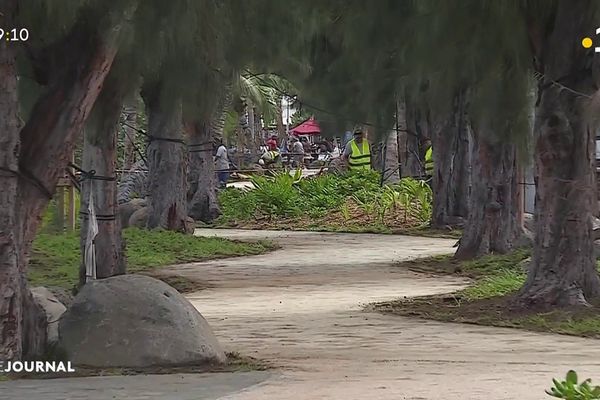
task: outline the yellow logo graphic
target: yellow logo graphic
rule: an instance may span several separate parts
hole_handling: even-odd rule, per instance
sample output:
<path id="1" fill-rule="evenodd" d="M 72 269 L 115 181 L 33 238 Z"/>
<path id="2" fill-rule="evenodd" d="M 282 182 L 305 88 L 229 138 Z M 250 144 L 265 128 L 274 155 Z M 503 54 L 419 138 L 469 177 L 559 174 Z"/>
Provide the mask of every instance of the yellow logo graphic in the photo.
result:
<path id="1" fill-rule="evenodd" d="M 581 43 L 584 48 L 588 49 L 592 47 L 593 43 L 592 39 L 588 37 L 584 37 L 586 38 L 583 38 Z"/>

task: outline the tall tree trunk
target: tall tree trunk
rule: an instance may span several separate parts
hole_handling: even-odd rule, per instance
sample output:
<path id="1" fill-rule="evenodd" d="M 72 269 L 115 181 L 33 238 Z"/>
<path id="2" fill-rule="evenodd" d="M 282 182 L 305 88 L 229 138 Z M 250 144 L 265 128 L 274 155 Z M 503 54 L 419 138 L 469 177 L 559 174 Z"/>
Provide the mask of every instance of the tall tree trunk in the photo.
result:
<path id="1" fill-rule="evenodd" d="M 283 121 L 283 110 L 282 108 L 283 94 L 278 94 L 275 101 L 276 105 L 276 123 L 278 138 L 278 143 L 282 143 L 285 138 L 285 129 Z"/>
<path id="2" fill-rule="evenodd" d="M 468 215 L 468 209 L 470 177 L 469 127 L 466 112 L 466 94 L 462 92 L 455 96 L 452 113 L 444 118 L 439 118 L 440 123 L 433 130 L 432 145 L 434 164 L 433 185 L 433 205 L 432 226 L 440 228 L 450 225 L 458 224 L 466 219 Z"/>
<path id="3" fill-rule="evenodd" d="M 216 191 L 216 178 L 213 157 L 213 142 L 212 131 L 210 128 L 210 121 L 207 120 L 203 121 L 197 121 L 186 124 L 186 129 L 192 143 L 207 143 L 200 148 L 193 148 L 189 157 L 190 163 L 189 167 L 190 171 L 189 179 L 191 184 L 191 189 L 189 192 L 193 194 L 189 202 L 189 215 L 196 220 L 200 220 L 204 222 L 209 222 L 220 216 L 220 211 Z"/>
<path id="4" fill-rule="evenodd" d="M 0 308 L 0 358 L 21 359 L 28 356 L 40 355 L 39 340 L 40 332 L 33 329 L 35 316 L 38 312 L 26 288 L 25 275 L 28 256 L 41 216 L 71 156 L 76 135 L 80 132 L 109 72 L 116 53 L 116 45 L 120 31 L 113 26 L 106 26 L 104 31 L 91 33 L 86 25 L 78 24 L 56 50 L 63 54 L 63 69 L 51 72 L 47 92 L 38 99 L 27 122 L 20 133 L 20 152 L 15 154 L 15 115 L 17 108 L 14 63 L 14 53 L 0 47 L 1 66 L 0 81 L 4 87 L 0 106 L 2 134 L 7 146 L 0 146 L 1 161 L 7 168 L 19 172 L 15 188 L 14 178 L 1 177 L 0 216 L 3 220 L 0 244 L 0 295 L 3 299 Z M 4 21 L 10 18 L 12 1 L 3 9 Z M 18 168 L 12 169 L 18 161 Z"/>
<path id="5" fill-rule="evenodd" d="M 84 133 L 84 144 L 82 162 L 82 170 L 87 171 L 96 171 L 94 175 L 82 183 L 81 201 L 82 219 L 80 232 L 81 236 L 82 263 L 80 270 L 80 286 L 86 283 L 85 244 L 88 231 L 89 217 L 86 213 L 88 209 L 90 192 L 93 197 L 98 226 L 98 233 L 95 239 L 96 274 L 97 278 L 105 278 L 125 273 L 124 243 L 122 239 L 120 221 L 118 213 L 116 171 L 117 156 L 116 145 L 118 134 L 118 124 L 122 108 L 124 94 L 122 84 L 116 79 L 109 79 L 95 105 Z"/>
<path id="6" fill-rule="evenodd" d="M 137 133 L 136 131 L 137 127 L 137 107 L 133 104 L 127 104 L 123 109 L 123 116 L 126 124 L 123 128 L 125 134 L 124 141 L 124 145 L 123 170 L 127 171 L 131 169 L 136 160 L 135 147 L 135 140 Z"/>
<path id="7" fill-rule="evenodd" d="M 24 267 L 25 263 L 19 261 L 20 242 L 19 221 L 17 215 L 18 161 L 19 133 L 19 106 L 17 84 L 16 57 L 15 47 L 5 41 L 0 42 L 0 103 L 0 360 L 9 360 L 18 359 L 22 353 L 22 337 L 23 299 L 27 291 Z M 16 1 L 0 1 L 6 20 L 11 21 L 16 5 Z"/>
<path id="8" fill-rule="evenodd" d="M 184 140 L 182 122 L 182 106 L 181 99 L 166 99 L 160 87 L 155 87 L 151 92 L 147 92 L 146 100 L 149 122 L 148 169 L 148 186 L 150 211 L 147 225 L 150 229 L 160 227 L 165 229 L 186 232 L 187 210 L 187 146 Z"/>
<path id="9" fill-rule="evenodd" d="M 500 139 L 493 141 L 491 133 L 475 128 L 472 137 L 473 141 L 471 158 L 472 162 L 472 185 L 469 206 L 469 215 L 455 257 L 459 259 L 469 259 L 492 253 L 506 253 L 514 248 L 522 233 L 520 221 L 521 206 L 520 191 L 518 190 L 516 156 L 516 146 Z"/>
<path id="10" fill-rule="evenodd" d="M 400 180 L 399 171 L 398 138 L 396 130 L 392 130 L 387 136 L 385 148 L 384 176 L 383 174 L 384 183 L 389 184 L 397 183 Z"/>
<path id="11" fill-rule="evenodd" d="M 591 1 L 574 2 L 561 0 L 558 4 L 552 31 L 538 43 L 544 76 L 540 89 L 535 121 L 535 161 L 537 186 L 536 191 L 535 218 L 536 224 L 533 256 L 526 283 L 518 296 L 525 306 L 535 305 L 545 307 L 586 304 L 600 295 L 600 283 L 595 262 L 591 220 L 596 206 L 595 158 L 594 152 L 597 114 L 600 110 L 600 103 L 591 97 L 597 93 L 598 85 L 592 72 L 597 73 L 597 59 L 591 69 L 593 50 L 586 51 L 573 44 L 573 40 L 579 40 L 581 32 L 593 32 L 597 24 L 590 10 L 596 7 Z M 552 83 L 557 82 L 582 94 L 575 93 Z"/>
<path id="12" fill-rule="evenodd" d="M 188 203 L 189 215 L 196 220 L 207 222 L 213 221 L 220 215 L 220 211 L 216 191 L 216 178 L 213 160 L 213 144 L 222 140 L 226 116 L 232 102 L 233 96 L 231 85 L 227 84 L 224 89 L 222 96 L 220 96 L 210 121 L 196 121 L 186 124 L 186 130 L 190 138 L 190 144 L 204 144 L 196 148 L 192 147 L 189 156 L 190 164 L 189 168 L 190 198 Z"/>
<path id="13" fill-rule="evenodd" d="M 401 177 L 409 177 L 420 176 L 425 174 L 423 161 L 421 156 L 420 141 L 429 134 L 428 126 L 424 117 L 424 112 L 418 108 L 414 102 L 407 98 L 405 101 L 400 101 L 398 105 L 399 139 L 398 137 L 399 145 L 400 158 L 402 162 Z"/>

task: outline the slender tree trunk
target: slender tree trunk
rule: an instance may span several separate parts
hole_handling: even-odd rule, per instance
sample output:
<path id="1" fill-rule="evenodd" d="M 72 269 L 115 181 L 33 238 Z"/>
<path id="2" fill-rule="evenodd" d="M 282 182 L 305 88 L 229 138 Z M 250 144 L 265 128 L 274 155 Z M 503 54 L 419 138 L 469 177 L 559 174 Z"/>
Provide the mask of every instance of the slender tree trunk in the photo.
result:
<path id="1" fill-rule="evenodd" d="M 95 239 L 95 253 L 97 266 L 96 273 L 97 278 L 105 278 L 125 273 L 124 243 L 122 239 L 120 221 L 118 217 L 117 186 L 115 169 L 117 161 L 116 142 L 118 135 L 118 123 L 122 108 L 124 94 L 119 86 L 119 82 L 115 79 L 109 79 L 96 103 L 84 133 L 84 141 L 82 169 L 86 171 L 95 170 L 95 175 L 82 183 L 81 202 L 82 217 L 81 228 L 81 242 L 82 262 L 80 270 L 80 285 L 84 285 L 86 280 L 86 270 L 84 253 L 89 221 L 89 217 L 86 213 L 88 209 L 90 190 L 93 197 L 98 226 L 98 233 Z M 104 179 L 93 179 L 99 177 Z"/>
<path id="2" fill-rule="evenodd" d="M 212 132 L 209 121 L 197 121 L 192 123 L 186 124 L 186 129 L 192 143 L 208 143 L 200 148 L 194 148 L 190 154 L 190 176 L 191 188 L 190 192 L 193 194 L 189 202 L 189 215 L 196 220 L 200 220 L 204 222 L 209 222 L 220 216 L 220 211 L 216 191 L 216 178 L 213 157 L 213 143 Z"/>
<path id="3" fill-rule="evenodd" d="M 433 131 L 432 144 L 434 164 L 433 187 L 433 205 L 432 226 L 442 228 L 446 226 L 459 224 L 467 218 L 468 212 L 470 169 L 469 136 L 469 129 L 466 111 L 466 99 L 464 93 L 460 93 L 455 97 L 452 114 L 441 120 Z"/>
<path id="4" fill-rule="evenodd" d="M 130 170 L 136 160 L 135 147 L 135 139 L 137 134 L 136 130 L 137 126 L 137 108 L 131 104 L 124 107 L 123 112 L 124 119 L 126 124 L 123 129 L 125 134 L 124 141 L 124 147 L 123 170 Z"/>
<path id="5" fill-rule="evenodd" d="M 424 175 L 424 160 L 421 160 L 420 140 L 429 133 L 426 122 L 423 116 L 423 111 L 418 109 L 415 104 L 410 101 L 410 98 L 398 103 L 398 119 L 400 127 L 404 125 L 404 129 L 400 128 L 399 136 L 400 159 L 402 160 L 402 177 L 411 177 Z"/>
<path id="6" fill-rule="evenodd" d="M 285 129 L 283 121 L 283 111 L 282 107 L 283 95 L 279 94 L 276 99 L 276 122 L 278 137 L 278 143 L 282 143 L 282 142 L 285 138 Z"/>
<path id="7" fill-rule="evenodd" d="M 146 225 L 150 228 L 156 228 L 160 227 L 165 229 L 185 232 L 187 216 L 187 146 L 184 140 L 182 122 L 182 106 L 181 99 L 171 100 L 166 100 L 162 94 L 160 88 L 155 88 L 146 98 L 149 121 L 149 130 L 150 142 L 148 148 L 148 183 L 150 214 Z"/>
<path id="8" fill-rule="evenodd" d="M 459 259 L 469 259 L 491 253 L 506 253 L 513 249 L 522 232 L 520 221 L 521 205 L 517 181 L 516 146 L 501 140 L 491 141 L 492 134 L 476 129 L 473 134 L 472 156 L 472 184 L 468 219 L 455 257 Z"/>
<path id="9" fill-rule="evenodd" d="M 535 121 L 535 143 L 536 191 L 535 217 L 536 223 L 533 256 L 526 283 L 518 296 L 525 307 L 533 305 L 544 307 L 575 305 L 584 305 L 600 296 L 600 283 L 595 262 L 591 219 L 596 206 L 595 157 L 595 134 L 597 130 L 597 116 L 600 111 L 600 103 L 591 97 L 597 92 L 598 84 L 594 79 L 590 66 L 592 51 L 586 52 L 571 42 L 583 32 L 593 32 L 597 24 L 589 10 L 596 8 L 591 1 L 574 2 L 561 0 L 558 4 L 552 31 L 538 44 L 540 52 L 544 54 L 543 65 L 544 78 L 541 83 Z M 563 85 L 583 94 L 571 92 L 551 83 L 560 80 Z"/>
<path id="10" fill-rule="evenodd" d="M 63 69 L 51 73 L 47 91 L 36 103 L 27 122 L 20 133 L 21 142 L 17 160 L 14 152 L 14 114 L 17 107 L 14 98 L 16 94 L 14 63 L 14 53 L 0 48 L 1 65 L 0 78 L 3 87 L 0 108 L 3 139 L 7 144 L 0 147 L 0 157 L 10 170 L 18 160 L 18 178 L 15 189 L 14 178 L 1 177 L 0 216 L 8 225 L 3 224 L 0 242 L 0 295 L 3 299 L 0 308 L 0 357 L 10 359 L 21 359 L 25 356 L 39 356 L 41 331 L 36 330 L 36 315 L 40 315 L 25 285 L 25 275 L 28 255 L 42 214 L 71 156 L 76 135 L 80 132 L 109 72 L 116 53 L 116 44 L 120 30 L 107 26 L 106 31 L 90 34 L 85 26 L 78 24 L 64 41 L 60 50 L 65 53 Z M 6 21 L 11 13 L 10 4 L 3 11 Z"/>
<path id="11" fill-rule="evenodd" d="M 17 215 L 18 161 L 19 133 L 19 107 L 17 85 L 16 55 L 14 46 L 1 40 L 0 47 L 0 103 L 0 360 L 9 360 L 18 359 L 22 353 L 22 339 L 23 299 L 27 291 L 24 267 L 25 263 L 19 261 L 20 241 L 19 223 Z M 12 20 L 12 13 L 16 5 L 16 1 L 1 1 L 2 9 L 8 21 Z"/>
<path id="12" fill-rule="evenodd" d="M 400 177 L 399 174 L 399 166 L 398 143 L 398 136 L 396 131 L 392 130 L 387 137 L 385 149 L 384 178 L 384 183 L 391 184 L 399 182 Z"/>
<path id="13" fill-rule="evenodd" d="M 187 124 L 186 129 L 190 138 L 190 144 L 204 144 L 192 149 L 189 156 L 190 164 L 189 170 L 190 192 L 191 197 L 188 204 L 189 214 L 193 219 L 209 222 L 220 216 L 220 211 L 216 191 L 216 178 L 213 159 L 213 145 L 222 139 L 226 116 L 232 102 L 233 96 L 231 85 L 227 85 L 219 99 L 209 125 L 207 121 L 197 121 Z"/>

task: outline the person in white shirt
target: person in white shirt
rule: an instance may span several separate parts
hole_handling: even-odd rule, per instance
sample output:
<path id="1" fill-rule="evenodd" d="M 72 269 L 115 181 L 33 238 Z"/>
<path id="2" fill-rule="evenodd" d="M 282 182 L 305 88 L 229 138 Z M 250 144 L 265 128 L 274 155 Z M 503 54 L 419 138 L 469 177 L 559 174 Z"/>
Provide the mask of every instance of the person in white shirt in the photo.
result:
<path id="1" fill-rule="evenodd" d="M 218 179 L 219 187 L 226 187 L 227 182 L 229 178 L 229 173 L 230 163 L 227 149 L 223 142 L 221 141 L 216 153 L 215 161 L 215 167 L 217 171 L 217 175 Z"/>

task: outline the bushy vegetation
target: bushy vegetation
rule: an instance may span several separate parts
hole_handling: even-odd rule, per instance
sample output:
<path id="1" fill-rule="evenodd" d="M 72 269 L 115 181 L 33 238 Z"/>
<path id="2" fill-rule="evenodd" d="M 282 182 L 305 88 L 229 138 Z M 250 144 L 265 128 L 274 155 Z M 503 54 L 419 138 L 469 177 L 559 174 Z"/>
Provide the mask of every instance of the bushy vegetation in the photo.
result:
<path id="1" fill-rule="evenodd" d="M 299 170 L 295 174 L 280 173 L 269 176 L 256 176 L 251 179 L 255 189 L 245 190 L 231 188 L 221 192 L 220 199 L 222 214 L 220 222 L 224 224 L 263 220 L 295 219 L 299 221 L 308 218 L 314 223 L 320 219 L 325 224 L 334 220 L 342 224 L 350 224 L 357 221 L 387 225 L 403 224 L 408 227 L 426 226 L 430 221 L 432 208 L 432 191 L 426 183 L 409 178 L 402 179 L 398 184 L 381 186 L 379 173 L 372 171 L 359 172 L 342 175 L 325 175 L 301 179 L 301 174 Z"/>
<path id="2" fill-rule="evenodd" d="M 135 228 L 129 228 L 122 231 L 127 245 L 128 272 L 133 273 L 149 270 L 159 267 L 179 263 L 193 262 L 220 257 L 259 254 L 272 249 L 272 244 L 264 242 L 249 243 L 233 241 L 221 238 L 198 237 L 170 231 L 148 230 L 143 230 Z M 28 275 L 29 281 L 32 286 L 57 286 L 69 289 L 75 286 L 78 280 L 78 271 L 81 259 L 79 236 L 79 231 L 60 234 L 39 234 L 33 244 L 33 250 Z"/>

